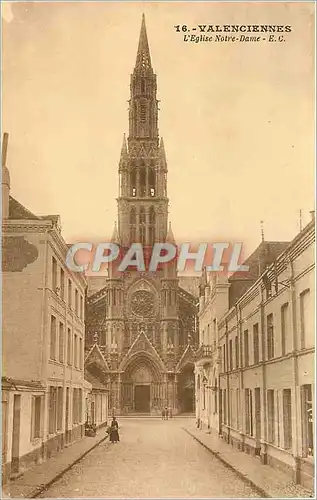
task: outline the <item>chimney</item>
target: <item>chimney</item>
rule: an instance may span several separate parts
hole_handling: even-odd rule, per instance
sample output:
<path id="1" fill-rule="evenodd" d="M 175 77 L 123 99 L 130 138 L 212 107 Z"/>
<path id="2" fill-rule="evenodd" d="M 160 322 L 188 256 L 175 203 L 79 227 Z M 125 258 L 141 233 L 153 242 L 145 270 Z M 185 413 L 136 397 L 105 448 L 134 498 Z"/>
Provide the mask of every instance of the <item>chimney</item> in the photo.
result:
<path id="1" fill-rule="evenodd" d="M 311 221 L 315 221 L 315 210 L 311 210 L 313 211 L 310 211 L 311 219 Z"/>
<path id="2" fill-rule="evenodd" d="M 9 214 L 9 207 L 10 185 L 10 176 L 9 171 L 6 165 L 7 160 L 7 156 L 8 140 L 9 136 L 7 132 L 3 134 L 2 149 L 2 218 L 8 218 Z"/>

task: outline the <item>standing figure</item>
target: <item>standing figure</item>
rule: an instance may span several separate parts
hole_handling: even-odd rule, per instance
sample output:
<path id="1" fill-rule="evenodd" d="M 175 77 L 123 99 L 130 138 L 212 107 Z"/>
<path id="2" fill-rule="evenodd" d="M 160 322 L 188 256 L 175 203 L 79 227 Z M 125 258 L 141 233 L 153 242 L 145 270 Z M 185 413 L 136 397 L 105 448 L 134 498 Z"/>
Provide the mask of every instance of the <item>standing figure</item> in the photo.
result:
<path id="1" fill-rule="evenodd" d="M 118 421 L 117 423 L 116 417 L 113 417 L 110 428 L 110 440 L 112 443 L 116 443 L 120 441 L 119 436 L 118 430 L 119 428 Z"/>
<path id="2" fill-rule="evenodd" d="M 170 420 L 172 417 L 172 409 L 170 406 L 168 409 L 168 413 Z"/>
<path id="3" fill-rule="evenodd" d="M 166 406 L 164 411 L 165 415 L 165 420 L 168 420 L 168 409 Z"/>
<path id="4" fill-rule="evenodd" d="M 163 407 L 162 412 L 162 420 L 166 419 L 165 418 L 165 410 Z"/>

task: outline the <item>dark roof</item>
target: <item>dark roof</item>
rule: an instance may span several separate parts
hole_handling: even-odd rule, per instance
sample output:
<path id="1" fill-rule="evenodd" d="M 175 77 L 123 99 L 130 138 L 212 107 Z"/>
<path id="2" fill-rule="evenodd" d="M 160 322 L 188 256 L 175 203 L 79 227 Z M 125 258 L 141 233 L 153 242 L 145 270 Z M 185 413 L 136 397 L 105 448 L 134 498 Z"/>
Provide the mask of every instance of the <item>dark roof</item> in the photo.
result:
<path id="1" fill-rule="evenodd" d="M 27 220 L 49 220 L 53 222 L 53 224 L 57 224 L 59 221 L 59 215 L 48 215 L 38 216 L 33 213 L 25 207 L 19 202 L 10 195 L 9 202 L 9 219 L 18 220 L 22 219 Z"/>
<path id="2" fill-rule="evenodd" d="M 12 197 L 10 195 L 9 202 L 9 219 L 25 219 L 40 220 L 40 217 L 37 216 L 27 209 L 20 203 Z"/>
<path id="3" fill-rule="evenodd" d="M 256 250 L 242 263 L 249 266 L 249 271 L 237 271 L 233 274 L 232 274 L 228 280 L 230 284 L 235 281 L 255 280 L 263 273 L 267 266 L 268 266 L 274 262 L 278 256 L 280 254 L 284 251 L 289 244 L 289 242 L 272 242 L 262 241 Z"/>

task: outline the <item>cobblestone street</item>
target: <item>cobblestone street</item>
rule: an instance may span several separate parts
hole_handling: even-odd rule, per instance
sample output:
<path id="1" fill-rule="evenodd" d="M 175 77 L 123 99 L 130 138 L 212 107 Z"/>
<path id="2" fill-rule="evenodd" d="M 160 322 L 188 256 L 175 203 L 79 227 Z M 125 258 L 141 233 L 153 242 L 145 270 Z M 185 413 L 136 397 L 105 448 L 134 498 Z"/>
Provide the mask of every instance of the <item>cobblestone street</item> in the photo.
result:
<path id="1" fill-rule="evenodd" d="M 71 469 L 47 491 L 40 498 L 75 497 L 147 498 L 167 497 L 171 498 L 236 497 L 260 497 L 257 493 L 232 471 L 228 469 L 216 458 L 182 429 L 183 419 L 164 421 L 156 419 L 119 419 L 121 441 L 117 444 L 111 444 L 107 441 L 102 443 Z"/>

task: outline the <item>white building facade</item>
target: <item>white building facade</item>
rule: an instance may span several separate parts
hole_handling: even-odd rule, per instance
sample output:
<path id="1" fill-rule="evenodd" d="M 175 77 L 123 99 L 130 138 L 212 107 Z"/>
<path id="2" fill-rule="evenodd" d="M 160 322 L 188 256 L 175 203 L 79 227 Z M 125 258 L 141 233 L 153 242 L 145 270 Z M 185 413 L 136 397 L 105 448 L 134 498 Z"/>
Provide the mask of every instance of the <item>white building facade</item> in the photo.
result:
<path id="1" fill-rule="evenodd" d="M 213 312 L 213 316 L 218 317 L 216 338 L 218 350 L 212 350 L 206 373 L 201 374 L 207 356 L 201 356 L 196 363 L 196 384 L 200 373 L 200 385 L 197 389 L 198 416 L 202 421 L 200 425 L 212 427 L 224 439 L 240 450 L 259 457 L 263 463 L 278 467 L 290 474 L 297 483 L 312 489 L 314 473 L 314 448 L 315 378 L 314 373 L 315 351 L 315 326 L 314 315 L 315 293 L 315 220 L 311 221 L 260 275 L 230 307 L 223 315 Z M 210 385 L 215 395 L 207 404 L 203 395 Z M 201 307 L 200 326 L 202 333 L 206 330 L 204 319 L 207 313 Z M 202 390 L 201 375 L 205 376 L 205 386 Z M 218 387 L 215 382 L 218 370 Z M 212 373 L 212 378 L 208 377 L 208 373 Z"/>

